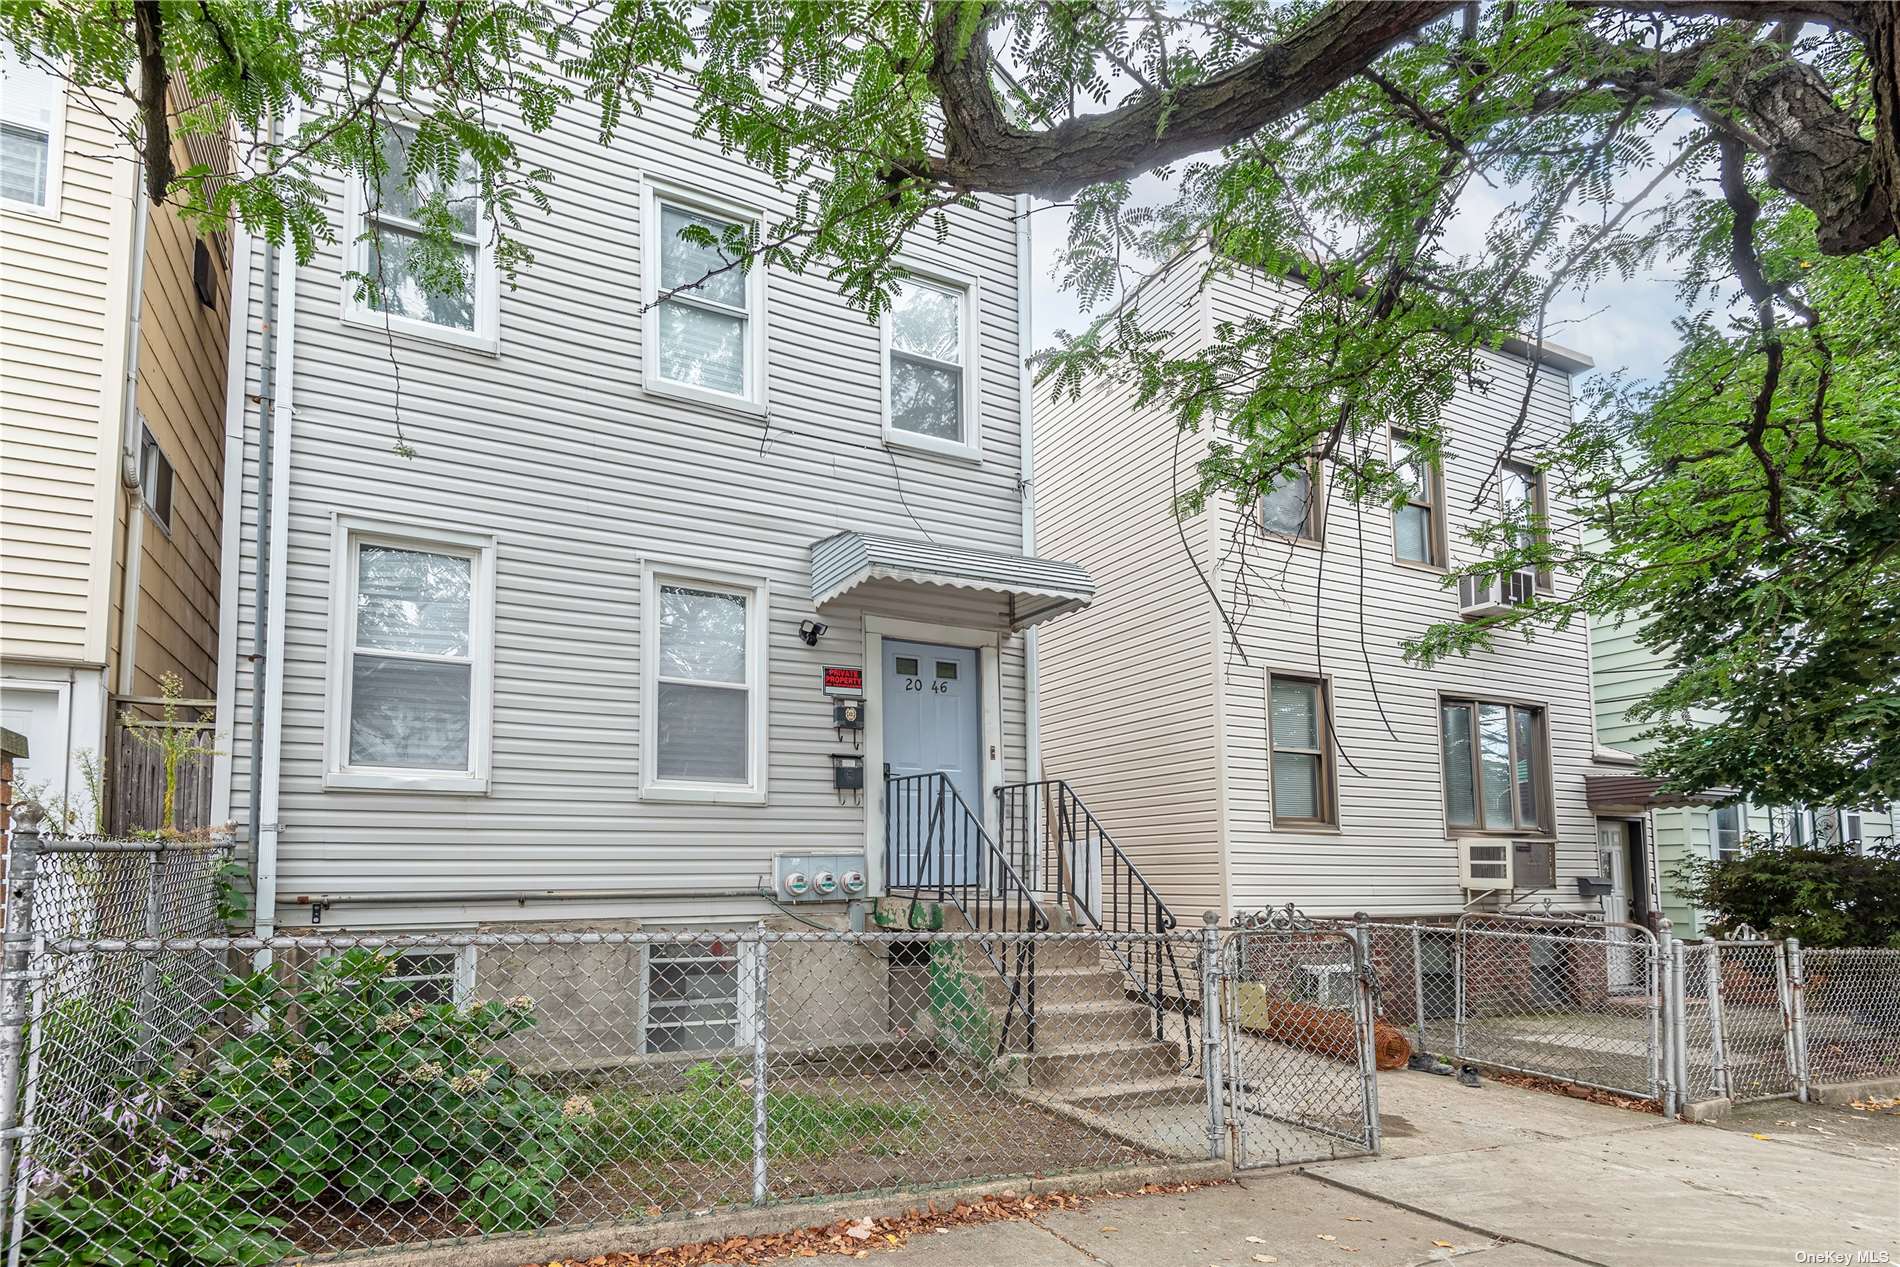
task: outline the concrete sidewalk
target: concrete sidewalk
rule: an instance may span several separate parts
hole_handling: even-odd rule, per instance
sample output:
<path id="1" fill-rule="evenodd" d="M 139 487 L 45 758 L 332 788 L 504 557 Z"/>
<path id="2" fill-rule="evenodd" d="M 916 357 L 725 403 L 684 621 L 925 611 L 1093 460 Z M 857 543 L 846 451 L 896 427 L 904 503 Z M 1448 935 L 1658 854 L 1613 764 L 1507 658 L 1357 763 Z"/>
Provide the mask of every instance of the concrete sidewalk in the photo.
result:
<path id="1" fill-rule="evenodd" d="M 1423 1073 L 1382 1074 L 1380 1088 L 1386 1155 L 1242 1177 L 1239 1183 L 1176 1195 L 1124 1198 L 1036 1219 L 941 1232 L 872 1258 L 895 1267 L 1398 1267 L 1455 1259 L 1481 1267 L 1545 1267 L 1578 1262 L 1622 1267 L 1791 1264 L 1797 1252 L 1892 1250 L 1900 1243 L 1900 1116 L 1868 1124 L 1867 1115 L 1782 1102 L 1751 1108 L 1723 1128 L 1690 1125 L 1491 1082 L 1474 1090 Z"/>

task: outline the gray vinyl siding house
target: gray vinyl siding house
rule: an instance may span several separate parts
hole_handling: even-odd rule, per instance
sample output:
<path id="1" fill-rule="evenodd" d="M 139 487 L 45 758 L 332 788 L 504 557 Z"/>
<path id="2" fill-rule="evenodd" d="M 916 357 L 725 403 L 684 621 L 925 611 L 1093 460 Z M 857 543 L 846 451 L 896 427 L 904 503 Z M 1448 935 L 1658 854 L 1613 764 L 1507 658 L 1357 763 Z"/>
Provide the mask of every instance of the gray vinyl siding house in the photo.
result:
<path id="1" fill-rule="evenodd" d="M 1051 626 L 1039 639 L 1043 761 L 1052 774 L 1069 779 L 1176 910 L 1244 912 L 1291 902 L 1316 915 L 1453 916 L 1473 902 L 1596 908 L 1577 885 L 1606 867 L 1585 782 L 1595 751 L 1587 632 L 1580 623 L 1565 631 L 1503 637 L 1496 651 L 1423 668 L 1405 662 L 1399 644 L 1438 621 L 1460 618 L 1459 596 L 1440 568 L 1398 562 L 1391 513 L 1321 502 L 1317 542 L 1261 532 L 1258 508 L 1221 496 L 1200 516 L 1178 523 L 1171 512 L 1176 478 L 1188 481 L 1206 437 L 1180 435 L 1163 408 L 1132 409 L 1125 389 L 1092 381 L 1074 401 L 1043 384 L 1035 406 L 1038 548 L 1088 567 L 1101 593 L 1087 613 Z M 1481 838 L 1548 842 L 1555 862 L 1551 882 L 1483 895 L 1461 888 L 1458 839 L 1481 833 L 1450 824 L 1440 709 L 1452 700 L 1519 707 L 1542 741 L 1533 744 L 1538 826 Z M 1530 365 L 1519 352 L 1489 355 L 1496 383 L 1489 396 L 1462 392 L 1451 406 L 1451 431 L 1437 504 L 1439 547 L 1456 563 L 1467 557 L 1460 526 L 1502 446 Z M 1226 321 L 1275 308 L 1274 285 L 1240 269 L 1209 270 L 1206 250 L 1182 255 L 1146 281 L 1133 300 L 1144 329 L 1169 331 L 1178 350 L 1206 344 Z M 1303 822 L 1276 821 L 1270 759 L 1269 678 L 1323 686 L 1334 716 L 1316 805 L 1301 805 Z M 1590 364 L 1577 354 L 1544 348 L 1519 453 L 1532 454 L 1569 423 L 1571 373 Z M 1226 634 L 1210 585 L 1239 628 L 1238 642 Z M 1641 840 L 1630 838 L 1624 858 L 1639 877 Z M 1642 913 L 1641 884 L 1628 907 Z M 1288 769 L 1309 758 L 1289 750 Z"/>
<path id="2" fill-rule="evenodd" d="M 770 916 L 775 859 L 788 852 L 864 856 L 871 895 L 881 887 L 882 649 L 898 641 L 970 651 L 980 723 L 972 801 L 1031 770 L 1033 737 L 1025 629 L 1054 612 L 995 583 L 936 573 L 902 579 L 867 570 L 822 609 L 812 603 L 813 545 L 844 531 L 1009 564 L 1030 552 L 1024 492 L 1024 225 L 1014 202 L 993 198 L 947 213 L 948 238 L 915 240 L 904 259 L 936 289 L 939 317 L 957 308 L 959 333 L 899 369 L 959 384 L 961 411 L 927 435 L 886 420 L 891 341 L 822 276 L 756 268 L 734 288 L 642 314 L 664 282 L 656 242 L 660 216 L 767 217 L 789 211 L 789 195 L 693 132 L 685 95 L 655 99 L 606 146 L 577 115 L 521 139 L 531 162 L 553 172 L 551 215 L 526 215 L 518 233 L 535 258 L 512 289 L 480 269 L 473 304 L 432 330 L 428 303 L 398 293 L 389 330 L 342 276 L 364 221 L 360 191 L 331 188 L 340 237 L 304 267 L 252 237 L 238 242 L 231 400 L 216 810 L 257 858 L 260 928 L 469 928 L 538 921 L 724 926 Z M 731 664 L 661 652 L 660 592 L 695 621 L 729 621 Z M 391 600 L 367 594 L 407 567 L 402 585 L 450 586 L 448 603 L 423 602 L 430 629 L 387 635 L 361 612 Z M 837 728 L 825 669 L 861 669 L 868 724 L 860 737 Z M 864 793 L 834 788 L 835 755 L 864 758 Z M 808 902 L 804 917 L 842 925 L 848 907 Z M 385 686 L 426 679 L 412 702 L 389 707 Z M 378 769 L 377 752 L 407 752 L 425 768 Z M 744 346 L 732 361 L 706 360 L 725 332 Z M 695 741 L 747 726 L 744 748 Z M 656 355 L 659 322 L 680 342 Z"/>

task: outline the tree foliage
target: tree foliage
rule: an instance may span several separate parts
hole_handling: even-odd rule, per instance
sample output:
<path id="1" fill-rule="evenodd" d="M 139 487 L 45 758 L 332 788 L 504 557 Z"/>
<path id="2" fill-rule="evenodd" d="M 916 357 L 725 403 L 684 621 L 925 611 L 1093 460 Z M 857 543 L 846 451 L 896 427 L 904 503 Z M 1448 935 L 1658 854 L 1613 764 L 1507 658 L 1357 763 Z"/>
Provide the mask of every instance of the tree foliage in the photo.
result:
<path id="1" fill-rule="evenodd" d="M 1900 947 L 1900 857 L 1891 840 L 1873 845 L 1864 853 L 1847 844 L 1802 844 L 1752 839 L 1740 853 L 1720 861 L 1687 856 L 1683 870 L 1673 876 L 1680 895 L 1710 915 L 1710 932 L 1733 938 L 1743 926 L 1772 937 L 1798 937 L 1806 947 Z"/>
<path id="2" fill-rule="evenodd" d="M 58 6 L 5 2 L 0 30 L 15 49 L 122 107 L 154 195 L 215 224 L 232 217 L 307 258 L 336 232 L 324 185 L 340 174 L 380 183 L 389 128 L 412 128 L 411 191 L 440 254 L 425 275 L 454 284 L 443 191 L 454 172 L 471 170 L 508 277 L 529 265 L 521 217 L 559 205 L 560 182 L 535 163 L 535 136 L 578 116 L 610 140 L 659 93 L 683 95 L 706 134 L 792 191 L 791 212 L 729 247 L 781 270 L 823 272 L 872 316 L 883 307 L 906 236 L 945 231 L 944 208 L 986 193 L 1029 193 L 1074 203 L 1063 283 L 1114 314 L 1050 352 L 1045 369 L 1071 388 L 1093 374 L 1125 378 L 1199 440 L 1186 512 L 1217 496 L 1248 500 L 1317 460 L 1331 496 L 1374 508 L 1402 495 L 1383 437 L 1401 424 L 1430 456 L 1446 446 L 1445 408 L 1457 392 L 1492 392 L 1516 418 L 1506 455 L 1540 466 L 1578 522 L 1530 523 L 1494 498 L 1501 460 L 1466 514 L 1460 573 L 1535 567 L 1563 576 L 1559 590 L 1498 618 L 1436 627 L 1407 650 L 1425 662 L 1600 614 L 1650 614 L 1642 636 L 1672 671 L 1647 706 L 1657 743 L 1650 764 L 1684 787 L 1737 786 L 1758 800 L 1862 801 L 1900 794 L 1900 550 L 1900 351 L 1900 35 L 1894 6 L 1848 0 L 1315 3 L 863 0 L 692 5 L 679 0 L 240 0 L 78 0 Z M 1666 264 L 1682 274 L 1681 347 L 1658 382 L 1605 381 L 1557 444 L 1526 440 L 1534 377 L 1499 376 L 1487 352 L 1514 338 L 1544 342 L 1553 301 Z M 1210 243 L 1213 269 L 1258 270 L 1286 283 L 1282 312 L 1221 325 L 1212 347 L 1183 356 L 1121 304 L 1133 267 Z M 171 167 L 171 133 L 242 135 L 233 171 Z M 1497 208 L 1476 248 L 1449 231 L 1459 210 L 1482 196 Z M 1131 178 L 1161 168 L 1174 178 L 1161 206 L 1137 200 Z"/>

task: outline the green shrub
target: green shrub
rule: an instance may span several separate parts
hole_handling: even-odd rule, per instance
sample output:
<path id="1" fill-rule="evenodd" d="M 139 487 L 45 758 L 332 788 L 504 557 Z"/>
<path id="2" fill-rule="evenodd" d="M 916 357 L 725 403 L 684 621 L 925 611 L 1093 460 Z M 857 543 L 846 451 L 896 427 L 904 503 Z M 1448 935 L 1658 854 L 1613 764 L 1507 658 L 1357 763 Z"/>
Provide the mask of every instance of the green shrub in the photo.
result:
<path id="1" fill-rule="evenodd" d="M 1717 935 L 1731 935 L 1744 924 L 1773 937 L 1798 937 L 1807 947 L 1900 947 L 1900 855 L 1891 842 L 1870 844 L 1865 854 L 1836 844 L 1799 845 L 1751 837 L 1740 853 L 1720 862 L 1691 857 L 1673 876 L 1679 895 L 1710 914 L 1709 929 Z"/>
<path id="2" fill-rule="evenodd" d="M 225 1192 L 203 1183 L 172 1183 L 162 1175 L 148 1175 L 102 1192 L 73 1191 L 29 1206 L 23 1260 L 39 1267 L 263 1267 L 291 1253 L 294 1247 L 278 1236 L 282 1223 L 232 1207 Z"/>

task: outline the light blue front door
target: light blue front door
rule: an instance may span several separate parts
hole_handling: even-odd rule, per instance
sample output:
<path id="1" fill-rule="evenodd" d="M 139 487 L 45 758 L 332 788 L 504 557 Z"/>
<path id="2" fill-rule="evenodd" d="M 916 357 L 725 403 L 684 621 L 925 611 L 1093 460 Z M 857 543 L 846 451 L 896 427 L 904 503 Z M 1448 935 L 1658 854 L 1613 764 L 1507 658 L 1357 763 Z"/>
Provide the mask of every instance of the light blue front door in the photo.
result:
<path id="1" fill-rule="evenodd" d="M 883 641 L 884 759 L 890 777 L 942 773 L 979 820 L 985 813 L 982 783 L 980 697 L 976 650 L 890 640 Z M 931 806 L 924 801 L 927 791 L 921 781 L 893 786 L 886 826 L 896 847 L 891 884 L 967 882 L 975 876 L 974 834 L 961 812 L 947 805 L 944 832 L 932 838 L 929 829 Z M 928 865 L 923 856 L 925 840 L 940 841 L 940 856 Z"/>

